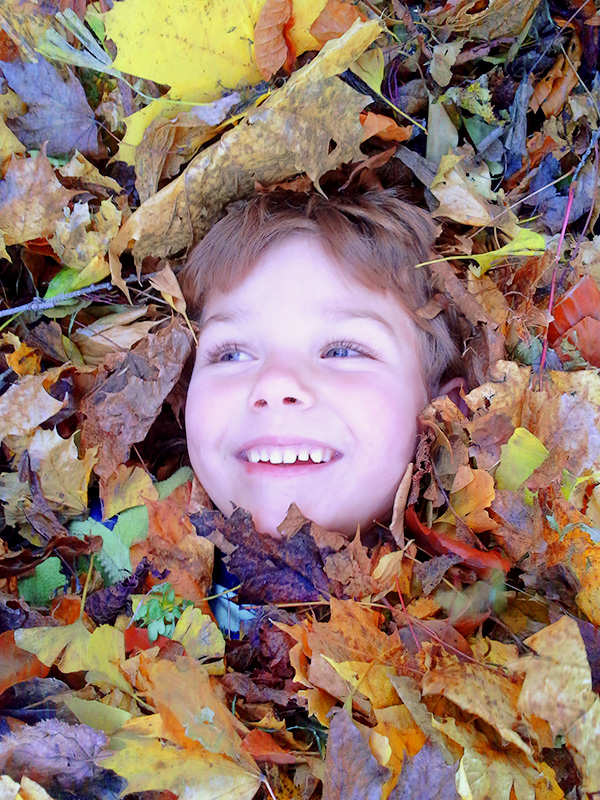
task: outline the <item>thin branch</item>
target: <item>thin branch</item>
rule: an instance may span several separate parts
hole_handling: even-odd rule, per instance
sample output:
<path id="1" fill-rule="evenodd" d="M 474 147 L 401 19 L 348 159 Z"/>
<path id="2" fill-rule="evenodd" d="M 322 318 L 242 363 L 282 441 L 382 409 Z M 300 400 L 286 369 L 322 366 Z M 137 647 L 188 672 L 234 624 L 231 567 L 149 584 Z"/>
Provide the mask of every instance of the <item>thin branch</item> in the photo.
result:
<path id="1" fill-rule="evenodd" d="M 29 303 L 11 308 L 0 310 L 0 318 L 21 314 L 27 311 L 32 311 L 36 312 L 54 308 L 73 299 L 104 290 L 118 288 L 110 281 L 106 281 L 98 284 L 93 284 L 87 287 L 68 293 L 59 294 L 47 300 L 36 298 Z M 159 273 L 155 272 L 146 274 L 141 276 L 140 281 L 149 279 Z M 125 279 L 125 283 L 132 283 L 138 280 L 137 276 L 130 276 Z"/>

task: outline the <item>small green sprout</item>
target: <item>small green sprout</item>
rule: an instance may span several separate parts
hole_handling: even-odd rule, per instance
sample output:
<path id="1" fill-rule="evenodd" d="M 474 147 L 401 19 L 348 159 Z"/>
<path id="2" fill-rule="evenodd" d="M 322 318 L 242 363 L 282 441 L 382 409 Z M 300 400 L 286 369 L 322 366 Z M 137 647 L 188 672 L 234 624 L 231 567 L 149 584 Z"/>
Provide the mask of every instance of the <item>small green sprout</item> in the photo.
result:
<path id="1" fill-rule="evenodd" d="M 140 601 L 132 617 L 132 623 L 137 622 L 140 626 L 148 628 L 148 637 L 151 642 L 156 640 L 160 634 L 171 638 L 176 625 L 184 610 L 189 606 L 193 605 L 192 601 L 178 597 L 170 583 L 166 582 L 155 586 Z"/>

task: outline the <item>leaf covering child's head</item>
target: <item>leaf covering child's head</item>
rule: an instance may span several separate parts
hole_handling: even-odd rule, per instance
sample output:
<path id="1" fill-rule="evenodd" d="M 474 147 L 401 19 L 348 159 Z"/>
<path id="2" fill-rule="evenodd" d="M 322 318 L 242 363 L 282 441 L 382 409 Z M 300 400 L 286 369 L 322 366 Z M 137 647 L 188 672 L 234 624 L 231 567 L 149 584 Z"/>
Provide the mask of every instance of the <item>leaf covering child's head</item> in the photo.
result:
<path id="1" fill-rule="evenodd" d="M 251 511 L 257 529 L 275 534 L 292 501 L 308 517 L 323 526 L 349 535 L 388 517 L 397 487 L 414 452 L 418 413 L 449 376 L 457 373 L 458 354 L 448 312 L 441 311 L 429 321 L 417 313 L 434 296 L 428 267 L 414 267 L 431 259 L 435 229 L 427 214 L 399 199 L 391 190 L 329 200 L 317 194 L 275 193 L 260 195 L 233 208 L 194 249 L 180 277 L 191 311 L 200 321 L 199 345 L 186 408 L 188 447 L 193 468 L 216 506 L 228 516 L 236 505 Z"/>

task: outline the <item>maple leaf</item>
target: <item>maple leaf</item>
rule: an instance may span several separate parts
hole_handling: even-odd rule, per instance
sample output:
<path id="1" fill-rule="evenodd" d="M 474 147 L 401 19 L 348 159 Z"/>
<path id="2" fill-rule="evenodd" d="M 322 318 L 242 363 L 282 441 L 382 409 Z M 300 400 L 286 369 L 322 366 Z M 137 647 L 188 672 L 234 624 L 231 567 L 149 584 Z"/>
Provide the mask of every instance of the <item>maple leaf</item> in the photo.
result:
<path id="1" fill-rule="evenodd" d="M 0 63 L 0 68 L 8 84 L 21 98 L 27 106 L 27 112 L 8 121 L 8 126 L 28 149 L 40 148 L 47 141 L 47 153 L 52 156 L 70 154 L 75 150 L 88 155 L 99 155 L 97 124 L 93 112 L 86 99 L 84 91 L 77 77 L 67 67 L 63 68 L 65 77 L 47 61 L 38 55 L 36 63 L 24 62 Z"/>
<path id="2" fill-rule="evenodd" d="M 202 236 L 216 220 L 225 204 L 231 199 L 249 194 L 257 181 L 269 185 L 304 171 L 315 181 L 326 171 L 360 156 L 362 133 L 358 112 L 366 105 L 367 99 L 336 77 L 370 44 L 380 31 L 379 24 L 372 20 L 362 25 L 357 24 L 342 37 L 326 44 L 316 58 L 296 72 L 284 86 L 271 94 L 260 106 L 249 111 L 236 127 L 192 160 L 182 175 L 147 201 L 125 224 L 112 244 L 111 271 L 114 279 L 119 279 L 120 270 L 116 260 L 121 252 L 133 242 L 133 251 L 137 264 L 147 255 L 168 255 L 189 246 L 194 236 Z M 332 140 L 337 144 L 334 148 L 329 147 Z"/>

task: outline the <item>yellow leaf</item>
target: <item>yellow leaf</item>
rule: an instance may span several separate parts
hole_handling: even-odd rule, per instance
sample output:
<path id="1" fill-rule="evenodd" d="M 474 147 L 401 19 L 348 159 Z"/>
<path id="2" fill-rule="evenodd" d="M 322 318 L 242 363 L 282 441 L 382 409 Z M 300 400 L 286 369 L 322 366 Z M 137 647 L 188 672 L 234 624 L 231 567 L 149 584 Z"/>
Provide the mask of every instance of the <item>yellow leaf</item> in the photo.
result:
<path id="1" fill-rule="evenodd" d="M 103 200 L 97 213 L 90 215 L 88 203 L 75 202 L 72 212 L 67 205 L 65 206 L 62 219 L 57 220 L 54 234 L 48 241 L 65 266 L 75 270 L 82 271 L 92 263 L 106 254 L 110 242 L 118 232 L 122 217 L 122 213 L 111 200 Z M 100 271 L 96 265 L 92 279 L 97 279 Z"/>
<path id="2" fill-rule="evenodd" d="M 68 439 L 62 439 L 55 429 L 47 430 L 37 429 L 28 447 L 32 467 L 39 475 L 43 495 L 51 503 L 54 508 L 70 515 L 83 513 L 87 507 L 87 489 L 92 469 L 97 460 L 97 446 L 86 451 L 83 458 L 79 459 L 74 434 Z"/>
<path id="3" fill-rule="evenodd" d="M 337 663 L 332 659 L 324 655 L 323 657 L 350 686 L 352 690 L 358 691 L 370 700 L 374 708 L 384 708 L 397 704 L 398 700 L 397 694 L 390 682 L 390 676 L 395 676 L 397 672 L 394 668 L 372 662 L 368 663 L 356 661 L 349 661 Z"/>
<path id="4" fill-rule="evenodd" d="M 64 697 L 65 704 L 78 719 L 82 723 L 90 726 L 97 730 L 102 730 L 109 735 L 111 735 L 121 728 L 132 716 L 129 712 L 96 700 L 86 700 L 71 694 L 66 694 Z"/>
<path id="5" fill-rule="evenodd" d="M 490 474 L 484 470 L 478 469 L 474 470 L 462 464 L 457 471 L 450 494 L 450 506 L 455 515 L 460 518 L 476 533 L 496 528 L 497 524 L 490 517 L 486 510 L 491 504 L 495 498 L 494 480 Z"/>
<path id="6" fill-rule="evenodd" d="M 364 53 L 350 66 L 351 71 L 364 81 L 367 85 L 377 93 L 381 93 L 381 86 L 384 75 L 384 62 L 383 53 L 380 48 L 376 47 Z"/>
<path id="7" fill-rule="evenodd" d="M 516 491 L 546 459 L 549 452 L 540 440 L 526 429 L 519 426 L 514 432 L 506 444 L 501 447 L 501 459 L 495 474 L 496 485 L 498 489 L 505 489 Z"/>
<path id="8" fill-rule="evenodd" d="M 27 375 L 38 375 L 41 369 L 41 354 L 27 344 L 20 342 L 19 338 L 13 334 L 9 333 L 4 336 L 5 342 L 11 337 L 9 342 L 15 348 L 13 352 L 6 355 L 6 359 L 7 363 L 16 374 L 20 376 Z"/>
<path id="9" fill-rule="evenodd" d="M 132 693 L 131 686 L 119 670 L 119 664 L 125 661 L 124 640 L 123 633 L 112 626 L 102 625 L 91 634 L 80 620 L 67 626 L 21 629 L 15 631 L 15 643 L 22 649 L 35 654 L 41 662 L 48 666 L 55 665 L 64 673 L 83 671 L 88 671 L 87 682 L 107 682 L 128 694 Z"/>
<path id="10" fill-rule="evenodd" d="M 0 160 L 4 160 L 17 153 L 22 153 L 26 151 L 25 147 L 8 127 L 2 117 L 0 115 Z"/>
<path id="11" fill-rule="evenodd" d="M 103 520 L 109 519 L 124 510 L 138 506 L 143 505 L 146 499 L 154 501 L 158 500 L 158 492 L 149 474 L 142 468 L 138 466 L 127 466 L 122 463 L 108 479 L 102 488 Z"/>
<path id="12" fill-rule="evenodd" d="M 218 627 L 208 614 L 203 614 L 199 608 L 188 606 L 179 619 L 171 638 L 175 641 L 181 642 L 185 648 L 187 654 L 194 659 L 216 659 L 223 658 L 225 651 L 225 640 Z"/>
<path id="13" fill-rule="evenodd" d="M 274 92 L 258 107 L 250 110 L 238 125 L 193 159 L 182 175 L 143 204 L 122 227 L 111 246 L 111 272 L 115 283 L 127 290 L 121 278 L 118 255 L 131 245 L 138 265 L 146 255 L 165 256 L 189 246 L 194 238 L 202 237 L 220 215 L 225 203 L 253 192 L 256 180 L 266 185 L 284 180 L 300 172 L 305 172 L 316 184 L 323 172 L 362 156 L 360 149 L 362 130 L 358 114 L 368 100 L 336 77 L 352 63 L 381 32 L 379 21 L 371 20 L 365 23 L 357 23 L 343 36 L 327 43 L 311 62 L 295 72 L 282 88 Z M 336 141 L 336 147 L 330 148 L 331 140 Z"/>
<path id="14" fill-rule="evenodd" d="M 127 792 L 132 793 L 150 791 L 170 791 L 178 796 L 196 800 L 252 800 L 261 783 L 261 775 L 242 764 L 237 764 L 219 753 L 211 753 L 202 749 L 185 749 L 153 739 L 135 738 L 124 734 L 114 736 L 111 741 L 116 753 L 102 760 L 103 768 L 112 770 L 128 781 Z"/>
<path id="15" fill-rule="evenodd" d="M 475 254 L 468 257 L 477 262 L 478 267 L 470 267 L 471 271 L 478 277 L 484 274 L 497 263 L 510 256 L 519 256 L 524 257 L 529 256 L 538 255 L 544 252 L 546 248 L 546 242 L 544 237 L 540 234 L 534 231 L 524 228 L 518 228 L 518 233 L 514 238 L 501 248 L 481 254 Z"/>

